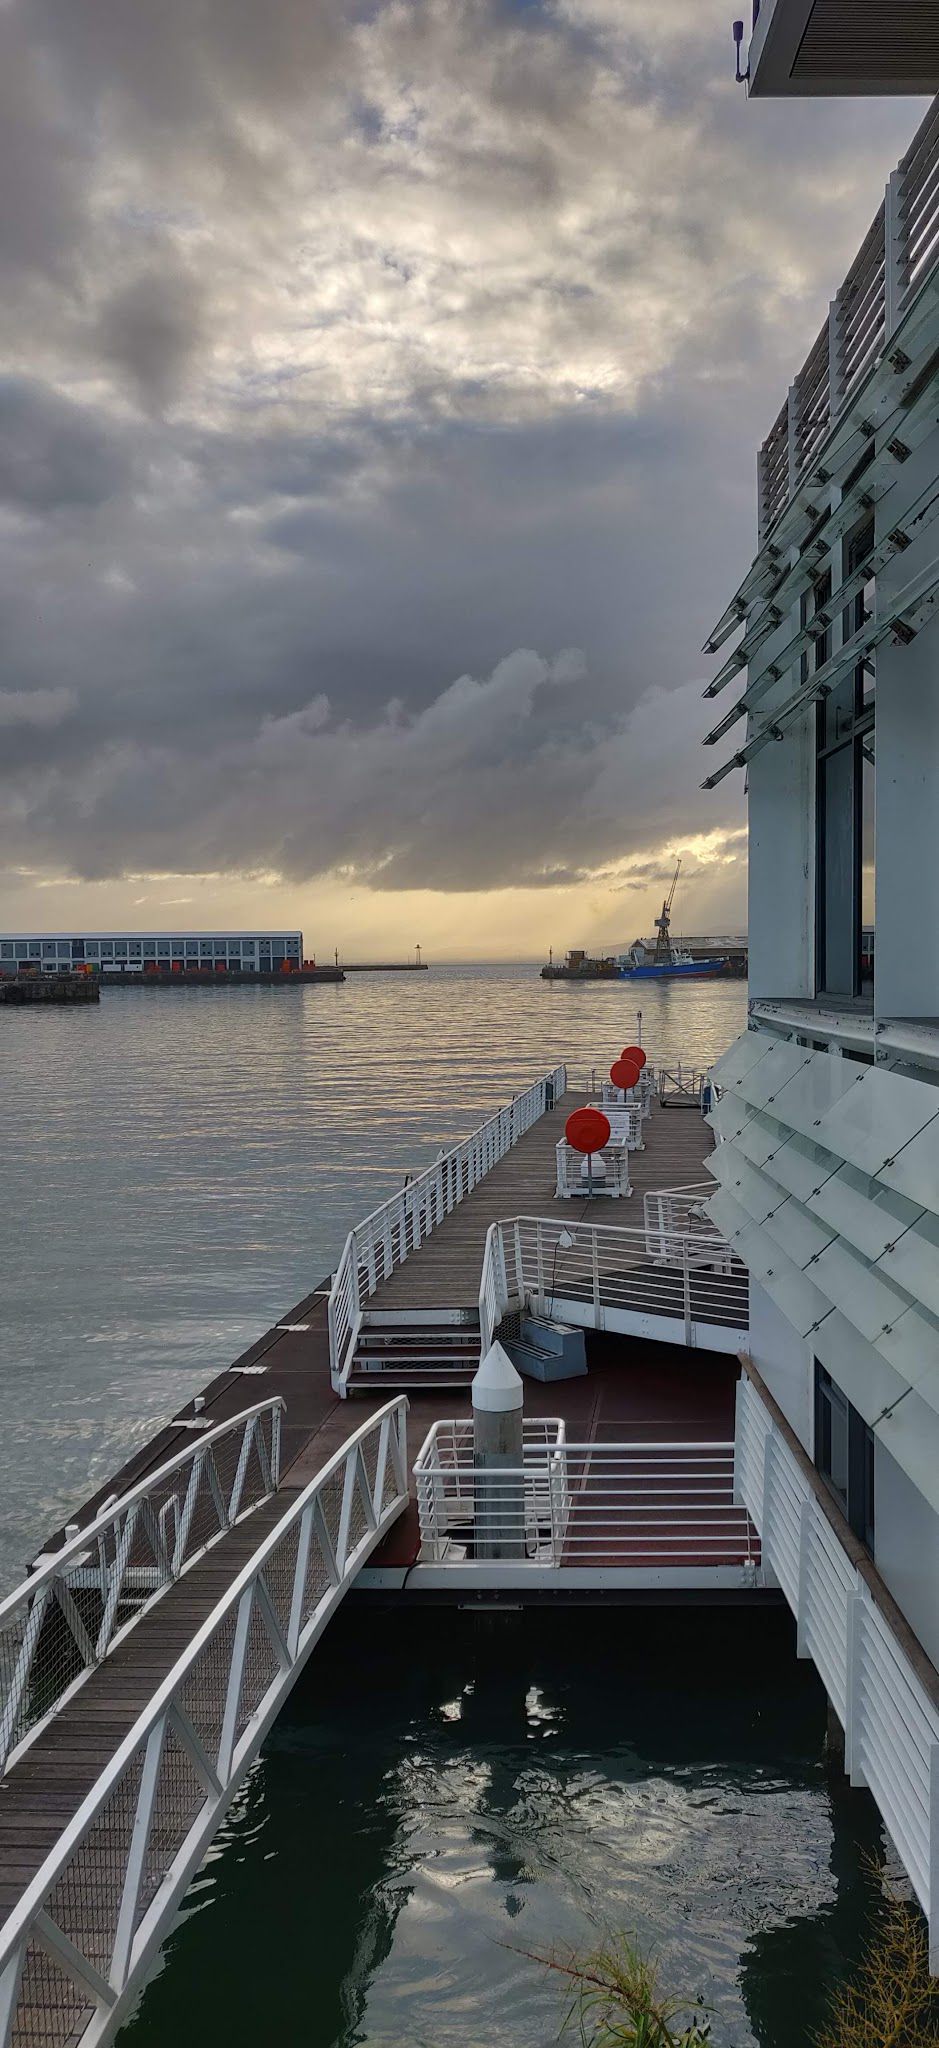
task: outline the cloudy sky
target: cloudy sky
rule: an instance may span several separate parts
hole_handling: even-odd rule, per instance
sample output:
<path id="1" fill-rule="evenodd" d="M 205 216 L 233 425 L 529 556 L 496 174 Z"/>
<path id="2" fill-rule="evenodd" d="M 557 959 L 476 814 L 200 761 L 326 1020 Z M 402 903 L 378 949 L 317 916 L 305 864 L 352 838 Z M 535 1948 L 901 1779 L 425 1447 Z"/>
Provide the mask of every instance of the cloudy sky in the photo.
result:
<path id="1" fill-rule="evenodd" d="M 771 422 L 920 113 L 916 102 L 751 104 L 734 84 L 727 0 L 232 0 L 0 0 L 0 526 L 0 870 L 4 929 L 302 924 L 311 948 L 496 957 L 632 937 L 649 922 L 676 851 L 687 857 L 679 920 L 686 930 L 738 928 L 746 914 L 742 788 L 701 793 L 702 641 L 753 553 L 754 447 Z"/>

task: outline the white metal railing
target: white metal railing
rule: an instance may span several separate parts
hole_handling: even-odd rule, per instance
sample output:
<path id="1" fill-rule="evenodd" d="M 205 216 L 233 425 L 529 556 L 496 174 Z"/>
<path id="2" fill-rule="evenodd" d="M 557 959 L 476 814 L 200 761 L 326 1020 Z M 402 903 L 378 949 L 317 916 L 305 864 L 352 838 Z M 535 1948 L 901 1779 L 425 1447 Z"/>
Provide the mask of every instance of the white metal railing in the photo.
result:
<path id="1" fill-rule="evenodd" d="M 609 1094 L 602 1097 L 599 1106 L 609 1121 L 613 1142 L 624 1143 L 629 1151 L 645 1149 L 644 1125 L 648 1112 L 642 1100 L 623 1099 L 621 1092 L 610 1089 Z M 619 1093 L 619 1100 L 612 1099 L 615 1093 Z"/>
<path id="2" fill-rule="evenodd" d="M 829 313 L 759 454 L 759 534 L 761 545 L 798 486 L 799 479 L 829 435 L 845 405 L 884 348 L 939 256 L 939 99 L 930 108 L 908 151 L 888 181 L 884 200 L 830 308 Z"/>
<path id="3" fill-rule="evenodd" d="M 670 1103 L 674 1105 L 691 1104 L 702 1107 L 708 1080 L 708 1067 L 683 1066 L 679 1061 L 674 1068 L 661 1067 L 656 1074 L 656 1092 L 659 1102 L 663 1104 Z"/>
<path id="4" fill-rule="evenodd" d="M 639 1105 L 643 1118 L 649 1115 L 656 1090 L 656 1070 L 648 1064 L 642 1070 L 638 1082 L 632 1090 L 625 1091 L 614 1086 L 608 1077 L 608 1069 L 595 1066 L 587 1071 L 579 1088 L 585 1102 L 600 1107 L 608 1114 L 609 1106 Z"/>
<path id="5" fill-rule="evenodd" d="M 796 1619 L 798 1653 L 813 1660 L 845 1732 L 845 1762 L 851 1783 L 869 1787 L 930 1924 L 930 1966 L 939 1973 L 939 1714 L 864 1579 L 843 1548 L 808 1479 L 751 1380 L 744 1375 L 738 1385 L 736 1435 L 736 1497 L 746 1505 L 760 1533 L 764 1564 L 775 1576 Z"/>
<path id="6" fill-rule="evenodd" d="M 279 1476 L 282 1399 L 275 1396 L 192 1438 L 186 1447 L 118 1499 L 110 1501 L 90 1523 L 49 1556 L 0 1604 L 0 1776 L 150 1607 L 198 1559 L 236 1523 L 277 1490 Z"/>
<path id="7" fill-rule="evenodd" d="M 349 1234 L 330 1288 L 328 1311 L 331 1375 L 336 1392 L 345 1393 L 364 1304 L 386 1278 L 412 1254 L 524 1134 L 566 1090 L 566 1069 L 560 1065 L 511 1101 L 468 1137 L 397 1191 Z"/>
<path id="8" fill-rule="evenodd" d="M 442 1420 L 432 1426 L 413 1466 L 423 1552 L 428 1561 L 441 1562 L 453 1543 L 459 1545 L 459 1532 L 473 1522 L 475 1513 L 474 1468 L 474 1428 L 472 1418 Z M 530 1501 L 532 1531 L 537 1525 L 546 1471 L 553 1474 L 557 1455 L 565 1443 L 566 1430 L 563 1418 L 524 1418 L 523 1423 L 523 1457 L 532 1464 L 531 1478 L 525 1481 L 526 1498 Z"/>
<path id="9" fill-rule="evenodd" d="M 399 1396 L 364 1423 L 295 1499 L 163 1681 L 0 1931 L 0 2048 L 47 2048 L 47 2043 L 83 2040 L 91 2048 L 112 2039 L 130 2009 L 184 1887 L 200 1861 L 224 1811 L 289 1690 L 349 1583 L 407 1502 L 406 1399 Z"/>
<path id="10" fill-rule="evenodd" d="M 615 1198 L 631 1196 L 632 1191 L 629 1168 L 629 1150 L 626 1141 L 612 1141 L 588 1158 L 562 1138 L 556 1146 L 556 1197 L 562 1199 L 585 1196 L 589 1193 Z"/>
<path id="11" fill-rule="evenodd" d="M 521 1468 L 479 1468 L 474 1461 L 472 1423 L 439 1425 L 428 1436 L 414 1469 L 421 1531 L 421 1563 L 461 1563 L 491 1557 L 494 1545 L 501 1558 L 541 1567 L 659 1566 L 698 1564 L 756 1565 L 760 1553 L 750 1515 L 734 1496 L 734 1445 L 730 1442 L 571 1443 L 566 1440 L 562 1424 L 552 1418 L 539 1424 L 540 1435 L 526 1433 Z"/>
<path id="12" fill-rule="evenodd" d="M 721 1235 L 715 1231 L 706 1212 L 705 1204 L 715 1191 L 714 1180 L 705 1183 L 659 1191 L 647 1191 L 643 1197 L 643 1220 L 647 1248 L 654 1263 L 664 1265 L 682 1262 L 684 1250 L 683 1240 L 690 1233 L 698 1239 L 712 1240 Z M 731 1248 L 721 1239 L 725 1257 L 729 1258 Z"/>
<path id="13" fill-rule="evenodd" d="M 660 1229 L 578 1221 L 568 1224 L 557 1218 L 518 1217 L 493 1223 L 487 1232 L 479 1296 L 481 1348 L 484 1355 L 503 1316 L 527 1308 L 539 1315 L 577 1322 L 587 1327 L 637 1333 L 664 1341 L 696 1343 L 699 1330 L 707 1344 L 735 1351 L 748 1322 L 748 1275 L 745 1265 L 716 1231 L 679 1231 L 669 1234 L 666 1260 L 661 1261 Z"/>

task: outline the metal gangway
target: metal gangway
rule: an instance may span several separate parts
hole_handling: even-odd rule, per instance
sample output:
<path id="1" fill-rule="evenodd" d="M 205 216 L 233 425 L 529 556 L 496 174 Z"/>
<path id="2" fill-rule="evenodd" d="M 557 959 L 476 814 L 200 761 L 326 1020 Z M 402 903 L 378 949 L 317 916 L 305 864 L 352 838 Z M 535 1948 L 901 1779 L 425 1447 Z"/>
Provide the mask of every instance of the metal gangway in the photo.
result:
<path id="1" fill-rule="evenodd" d="M 53 2043 L 106 2044 L 126 2019 L 168 1927 L 173 1911 L 289 1691 L 350 1584 L 407 1503 L 406 1398 L 401 1395 L 370 1415 L 301 1491 L 277 1491 L 277 1457 L 257 1460 L 258 1480 L 249 1501 L 244 1489 L 261 1433 L 277 1428 L 280 1402 L 266 1403 L 212 1432 L 107 1511 L 4 1603 L 4 1708 L 8 1769 L 0 1794 L 0 1847 L 5 1822 L 41 1826 L 43 1744 L 54 1736 L 59 1758 L 73 1739 L 94 1732 L 94 1709 L 136 1657 L 146 1670 L 175 1644 L 162 1679 L 105 1760 L 0 1929 L 0 2048 L 46 2048 Z M 226 1590 L 182 1643 L 170 1624 L 176 1593 L 191 1593 L 207 1555 L 214 1567 L 254 1527 L 259 1533 Z"/>

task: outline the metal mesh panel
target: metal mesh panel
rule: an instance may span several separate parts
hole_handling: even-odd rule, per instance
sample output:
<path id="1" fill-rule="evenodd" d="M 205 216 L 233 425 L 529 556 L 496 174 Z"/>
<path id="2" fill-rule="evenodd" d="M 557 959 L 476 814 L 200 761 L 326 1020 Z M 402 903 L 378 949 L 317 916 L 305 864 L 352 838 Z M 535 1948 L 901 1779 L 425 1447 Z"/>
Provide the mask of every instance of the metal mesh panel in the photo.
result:
<path id="1" fill-rule="evenodd" d="M 94 2009 L 93 2001 L 73 1983 L 64 1970 L 34 1940 L 28 1947 L 22 1975 L 19 2001 L 10 2036 L 11 2048 L 64 2048 L 78 2036 Z"/>
<path id="2" fill-rule="evenodd" d="M 189 1559 L 214 1537 L 224 1525 L 211 1487 L 210 1472 L 217 1471 L 223 1499 L 227 1501 L 234 1473 L 228 1474 L 230 1445 L 225 1442 L 207 1450 L 205 1462 L 201 1472 L 194 1509 L 185 1545 L 184 1558 Z"/>
<path id="3" fill-rule="evenodd" d="M 305 1580 L 301 1614 L 301 1625 L 306 1625 L 324 1596 L 328 1592 L 332 1582 L 316 1533 L 316 1528 L 314 1524 Z"/>
<path id="4" fill-rule="evenodd" d="M 233 1613 L 221 1623 L 185 1681 L 180 1697 L 180 1704 L 212 1762 L 217 1761 L 236 1630 L 236 1620 Z"/>
<path id="5" fill-rule="evenodd" d="M 84 1836 L 49 1897 L 47 1908 L 50 1916 L 87 1959 L 106 1977 L 114 1942 L 143 1763 L 143 1750 L 130 1764 L 96 1821 Z"/>
<path id="6" fill-rule="evenodd" d="M 23 1610 L 5 1631 L 0 1653 L 0 1674 L 3 1684 L 3 1737 L 9 1731 L 14 1742 L 53 1708 L 60 1696 L 86 1667 L 86 1657 L 77 1639 L 68 1610 L 71 1602 L 93 1645 L 99 1629 L 103 1610 L 99 1589 L 83 1583 L 88 1574 L 77 1566 L 62 1578 L 61 1594 L 58 1582 L 51 1582 L 46 1602 L 33 1605 L 24 1617 Z M 21 1645 L 28 1636 L 32 1652 L 28 1680 L 15 1701 L 11 1694 Z"/>
<path id="7" fill-rule="evenodd" d="M 240 1515 L 265 1496 L 266 1488 L 262 1470 L 260 1453 L 257 1440 L 253 1438 L 250 1449 L 238 1509 Z M 230 1499 L 231 1489 L 230 1483 L 226 1497 Z M 270 1448 L 268 1443 L 268 1456 L 270 1456 Z"/>
<path id="8" fill-rule="evenodd" d="M 300 1536 L 300 1523 L 298 1519 L 285 1534 L 264 1569 L 263 1579 L 282 1630 L 286 1636 L 290 1616 Z"/>
<path id="9" fill-rule="evenodd" d="M 367 1478 L 369 1494 L 374 1503 L 377 1476 L 379 1445 L 379 1433 L 378 1429 L 361 1444 L 361 1459 Z"/>
<path id="10" fill-rule="evenodd" d="M 236 1739 L 240 1737 L 258 1707 L 279 1669 L 279 1661 L 261 1617 L 256 1607 L 252 1614 L 245 1660 L 236 1728 Z"/>
<path id="11" fill-rule="evenodd" d="M 392 1454 L 395 1437 L 394 1424 L 390 1431 L 381 1498 L 378 1503 L 377 1511 L 379 1518 L 395 1499 L 398 1491 L 398 1483 Z"/>
<path id="12" fill-rule="evenodd" d="M 347 1556 L 350 1556 L 368 1531 L 369 1525 L 362 1498 L 361 1484 L 356 1484 L 352 1498 L 347 1549 Z"/>
<path id="13" fill-rule="evenodd" d="M 136 1930 L 159 1888 L 190 1827 L 206 1801 L 206 1792 L 182 1743 L 173 1729 L 169 1727 L 165 1735 L 157 1790 L 148 1837 L 146 1858 L 134 1922 Z"/>
<path id="14" fill-rule="evenodd" d="M 334 1549 L 338 1547 L 339 1528 L 344 1480 L 342 1467 L 320 1488 L 318 1498 L 325 1525 Z"/>

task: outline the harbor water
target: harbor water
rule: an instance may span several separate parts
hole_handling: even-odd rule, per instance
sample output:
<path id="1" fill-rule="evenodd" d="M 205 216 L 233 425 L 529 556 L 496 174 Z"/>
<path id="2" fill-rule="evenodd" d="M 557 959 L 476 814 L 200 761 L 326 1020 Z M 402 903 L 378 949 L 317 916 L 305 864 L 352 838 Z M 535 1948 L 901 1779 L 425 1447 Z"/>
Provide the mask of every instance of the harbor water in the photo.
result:
<path id="1" fill-rule="evenodd" d="M 630 1932 L 661 1955 L 663 1984 L 705 1998 L 720 2048 L 801 2048 L 862 1937 L 876 1816 L 826 1756 L 824 1696 L 779 1610 L 697 1613 L 605 1608 L 485 1620 L 469 1615 L 385 1615 L 348 1604 L 327 1632 L 191 1887 L 140 2007 L 120 2038 L 130 2048 L 255 2048 L 259 2039 L 306 2047 L 548 2048 L 566 2009 L 561 1979 L 534 1959 L 557 1944 L 589 1949 L 606 1933 Z M 548 985 L 531 969 L 495 966 L 352 980 L 344 987 L 108 992 L 92 1010 L 17 1012 L 4 1018 L 3 1412 L 0 1573 L 9 1586 L 43 1535 L 168 1415 L 332 1267 L 348 1226 L 505 1098 L 560 1059 L 577 1075 L 608 1062 L 636 1033 L 636 993 L 619 985 Z M 743 1028 L 746 988 L 733 981 L 643 988 L 643 1039 L 656 1062 L 704 1065 Z"/>
<path id="2" fill-rule="evenodd" d="M 191 1889 L 135 2017 L 120 2034 L 120 2048 L 255 2048 L 258 2041 L 322 2048 L 552 2048 L 570 2000 L 568 1985 L 534 1958 L 573 1949 L 584 1956 L 606 1936 L 628 1934 L 659 1959 L 662 1991 L 700 1996 L 711 2013 L 713 2048 L 809 2048 L 833 1987 L 859 1953 L 872 1900 L 867 1855 L 877 1847 L 876 1813 L 825 1752 L 825 1696 L 810 1666 L 796 1662 L 789 1623 L 776 1611 L 594 1609 L 490 1618 L 429 1612 L 384 1617 L 346 1605 L 323 1639 Z"/>

